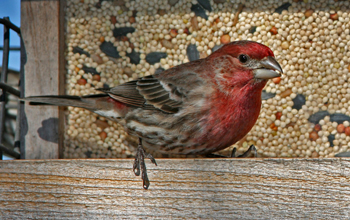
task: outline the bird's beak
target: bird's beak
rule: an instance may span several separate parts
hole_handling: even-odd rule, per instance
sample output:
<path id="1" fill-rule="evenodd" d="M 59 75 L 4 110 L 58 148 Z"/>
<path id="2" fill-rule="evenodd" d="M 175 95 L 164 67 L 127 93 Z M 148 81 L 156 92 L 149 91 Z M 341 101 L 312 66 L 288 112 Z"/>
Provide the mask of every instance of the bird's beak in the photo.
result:
<path id="1" fill-rule="evenodd" d="M 258 68 L 254 70 L 253 71 L 255 75 L 255 78 L 260 79 L 264 79 L 266 80 L 271 79 L 276 77 L 280 77 L 283 72 L 283 71 L 280 65 L 273 56 L 268 56 L 260 61 L 259 64 L 260 64 Z"/>

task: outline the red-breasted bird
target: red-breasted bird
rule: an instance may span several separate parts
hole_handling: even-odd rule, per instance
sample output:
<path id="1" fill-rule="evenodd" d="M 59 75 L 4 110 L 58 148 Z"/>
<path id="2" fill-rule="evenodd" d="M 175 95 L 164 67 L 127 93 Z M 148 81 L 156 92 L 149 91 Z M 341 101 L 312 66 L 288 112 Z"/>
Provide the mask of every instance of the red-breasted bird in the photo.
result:
<path id="1" fill-rule="evenodd" d="M 76 96 L 50 96 L 30 97 L 23 99 L 26 101 L 64 106 L 71 106 L 84 108 L 117 122 L 124 126 L 129 134 L 137 136 L 140 140 L 133 168 L 135 175 L 142 173 L 143 186 L 146 190 L 149 185 L 144 158 L 150 158 L 152 162 L 156 164 L 154 158 L 145 151 L 143 147 L 164 153 L 175 154 L 199 154 L 204 155 L 224 149 L 232 145 L 245 136 L 251 129 L 259 116 L 261 105 L 261 92 L 269 79 L 281 76 L 282 68 L 276 60 L 272 51 L 268 47 L 256 42 L 248 41 L 236 41 L 225 45 L 206 58 L 179 65 L 160 73 L 140 78 L 109 89 L 98 89 L 104 93 L 80 97 Z"/>

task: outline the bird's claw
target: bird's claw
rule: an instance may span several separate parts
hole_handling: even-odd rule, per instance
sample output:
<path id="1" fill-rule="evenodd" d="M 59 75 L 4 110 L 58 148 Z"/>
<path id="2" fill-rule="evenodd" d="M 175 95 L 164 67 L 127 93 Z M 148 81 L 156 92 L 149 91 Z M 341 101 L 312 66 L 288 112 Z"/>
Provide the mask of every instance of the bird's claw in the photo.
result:
<path id="1" fill-rule="evenodd" d="M 133 171 L 136 176 L 139 176 L 140 174 L 140 167 L 138 152 L 135 157 L 134 163 L 133 166 Z"/>
<path id="2" fill-rule="evenodd" d="M 156 165 L 157 167 L 157 163 L 153 156 L 151 154 L 147 154 L 146 157 L 150 159 L 152 163 Z"/>
<path id="3" fill-rule="evenodd" d="M 257 151 L 255 146 L 253 145 L 251 145 L 247 151 L 242 154 L 238 156 L 234 155 L 236 154 L 236 150 L 238 149 L 235 148 L 233 149 L 231 154 L 231 158 L 244 158 L 248 157 L 252 152 L 255 158 L 257 157 Z"/>
<path id="4" fill-rule="evenodd" d="M 147 154 L 142 145 L 142 141 L 140 137 L 139 142 L 139 144 L 137 150 L 133 166 L 133 171 L 137 177 L 138 176 L 139 176 L 141 172 L 141 177 L 143 181 L 143 187 L 144 189 L 148 189 L 150 182 L 148 178 L 146 166 L 144 159 L 145 158 L 149 158 L 153 164 L 154 164 L 157 166 L 156 160 L 154 158 L 151 154 Z"/>

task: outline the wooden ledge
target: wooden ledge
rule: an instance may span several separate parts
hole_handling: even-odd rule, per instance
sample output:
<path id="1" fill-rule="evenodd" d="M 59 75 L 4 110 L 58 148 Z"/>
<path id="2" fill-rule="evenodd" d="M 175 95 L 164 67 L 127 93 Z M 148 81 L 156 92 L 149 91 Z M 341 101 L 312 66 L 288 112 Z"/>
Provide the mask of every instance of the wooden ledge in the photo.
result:
<path id="1" fill-rule="evenodd" d="M 348 218 L 350 214 L 350 159 L 334 158 L 330 159 L 157 159 L 158 167 L 147 161 L 148 172 L 151 183 L 149 190 L 143 190 L 140 178 L 134 176 L 132 169 L 133 159 L 94 159 L 60 160 L 28 160 L 0 161 L 0 215 L 2 219 L 10 219 L 15 218 L 24 219 L 31 218 L 46 219 L 50 218 L 61 219 L 109 219 L 132 218 L 158 218 L 243 219 L 283 219 L 288 218 L 341 219 Z"/>

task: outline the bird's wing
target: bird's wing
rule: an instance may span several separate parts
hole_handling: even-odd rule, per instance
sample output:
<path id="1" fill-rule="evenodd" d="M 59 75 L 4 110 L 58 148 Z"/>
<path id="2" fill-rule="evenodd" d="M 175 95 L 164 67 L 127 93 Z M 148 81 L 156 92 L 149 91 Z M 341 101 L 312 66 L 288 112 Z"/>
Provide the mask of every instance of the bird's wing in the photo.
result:
<path id="1" fill-rule="evenodd" d="M 125 104 L 137 107 L 146 108 L 146 109 L 155 108 L 163 111 L 169 113 L 174 113 L 178 112 L 182 105 L 187 92 L 184 89 L 174 85 L 171 83 L 167 83 L 160 79 L 157 79 L 154 75 L 150 75 L 142 78 L 125 83 L 109 89 L 98 89 L 110 95 L 110 97 Z"/>
<path id="2" fill-rule="evenodd" d="M 170 83 L 167 83 L 163 80 L 158 78 L 154 75 L 150 75 L 139 79 L 136 84 L 136 87 L 139 93 L 145 100 L 145 105 L 150 105 L 165 112 L 172 113 L 177 113 L 182 106 L 183 102 L 183 98 L 185 97 L 185 94 L 180 92 L 178 87 Z"/>
<path id="3" fill-rule="evenodd" d="M 194 90 L 199 86 L 204 84 L 202 79 L 193 68 L 193 66 L 201 66 L 196 62 L 200 62 L 199 60 L 197 61 L 181 65 L 162 72 L 157 74 L 147 76 L 117 86 L 109 89 L 98 89 L 110 95 L 110 97 L 123 103 L 133 106 L 148 109 L 157 109 L 169 113 L 176 113 L 180 110 L 187 98 L 191 93 Z"/>
<path id="4" fill-rule="evenodd" d="M 118 101 L 134 107 L 143 107 L 145 102 L 145 100 L 143 96 L 139 93 L 136 87 L 137 87 L 137 81 L 139 80 L 134 80 L 117 86 L 112 88 L 100 88 L 96 90 L 98 90 L 106 93 L 112 98 Z"/>

